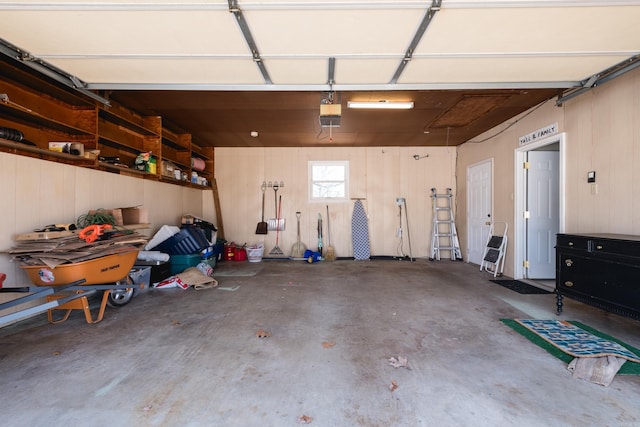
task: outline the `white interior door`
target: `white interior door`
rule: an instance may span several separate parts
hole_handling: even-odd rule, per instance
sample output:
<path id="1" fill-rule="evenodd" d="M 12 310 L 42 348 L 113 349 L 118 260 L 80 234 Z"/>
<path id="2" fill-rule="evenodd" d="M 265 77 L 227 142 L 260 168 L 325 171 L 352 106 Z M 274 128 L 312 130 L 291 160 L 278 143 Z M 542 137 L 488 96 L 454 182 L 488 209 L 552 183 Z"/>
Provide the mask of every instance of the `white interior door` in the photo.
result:
<path id="1" fill-rule="evenodd" d="M 467 245 L 467 262 L 480 265 L 481 264 L 488 237 L 490 223 L 492 220 L 492 160 L 470 166 L 467 170 L 467 204 L 468 208 L 467 219 L 468 240 Z"/>
<path id="2" fill-rule="evenodd" d="M 526 176 L 526 209 L 528 213 L 528 218 L 526 222 L 526 256 L 528 263 L 526 270 L 526 277 L 530 279 L 555 279 L 555 245 L 556 235 L 559 231 L 559 151 L 536 151 L 527 151 L 527 160 L 529 165 Z"/>

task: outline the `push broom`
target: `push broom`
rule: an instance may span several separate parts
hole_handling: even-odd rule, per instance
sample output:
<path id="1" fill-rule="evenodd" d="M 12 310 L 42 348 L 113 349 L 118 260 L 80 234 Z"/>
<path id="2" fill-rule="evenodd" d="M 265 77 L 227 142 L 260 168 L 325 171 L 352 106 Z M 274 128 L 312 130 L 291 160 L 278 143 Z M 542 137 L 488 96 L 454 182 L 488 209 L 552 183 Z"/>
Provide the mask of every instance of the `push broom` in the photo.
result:
<path id="1" fill-rule="evenodd" d="M 336 255 L 334 249 L 335 248 L 331 245 L 330 234 L 330 224 L 329 209 L 328 204 L 326 208 L 327 210 L 327 241 L 328 245 L 326 249 L 326 254 L 324 258 L 325 260 L 330 261 L 335 261 L 336 259 Z"/>

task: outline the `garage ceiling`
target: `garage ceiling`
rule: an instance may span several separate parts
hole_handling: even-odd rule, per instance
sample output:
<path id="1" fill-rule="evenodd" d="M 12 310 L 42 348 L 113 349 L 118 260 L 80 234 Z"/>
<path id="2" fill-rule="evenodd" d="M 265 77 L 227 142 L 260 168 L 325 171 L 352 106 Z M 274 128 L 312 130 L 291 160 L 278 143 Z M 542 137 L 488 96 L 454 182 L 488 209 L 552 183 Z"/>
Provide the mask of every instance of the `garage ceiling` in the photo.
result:
<path id="1" fill-rule="evenodd" d="M 75 76 L 103 97 L 121 102 L 146 114 L 159 114 L 173 127 L 190 133 L 205 146 L 286 146 L 457 145 L 568 89 L 591 85 L 610 68 L 637 61 L 640 50 L 640 1 L 550 0 L 319 1 L 289 0 L 176 2 L 167 0 L 131 1 L 28 1 L 0 2 L 3 39 L 69 75 Z M 414 100 L 415 109 L 404 111 L 348 111 L 347 100 Z M 341 127 L 324 128 L 319 125 L 319 103 L 330 98 L 342 105 Z M 257 139 L 248 135 L 257 130 Z"/>

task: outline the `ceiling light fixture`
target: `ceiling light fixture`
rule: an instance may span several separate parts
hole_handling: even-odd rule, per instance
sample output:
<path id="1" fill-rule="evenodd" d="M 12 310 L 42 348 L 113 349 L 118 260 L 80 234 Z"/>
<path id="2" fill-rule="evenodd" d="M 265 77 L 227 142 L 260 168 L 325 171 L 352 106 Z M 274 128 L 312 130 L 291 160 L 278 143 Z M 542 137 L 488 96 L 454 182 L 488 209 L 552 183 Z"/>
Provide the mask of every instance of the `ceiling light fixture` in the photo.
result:
<path id="1" fill-rule="evenodd" d="M 414 106 L 414 102 L 410 101 L 404 102 L 398 102 L 382 100 L 380 101 L 347 101 L 348 108 L 373 109 L 412 109 Z"/>

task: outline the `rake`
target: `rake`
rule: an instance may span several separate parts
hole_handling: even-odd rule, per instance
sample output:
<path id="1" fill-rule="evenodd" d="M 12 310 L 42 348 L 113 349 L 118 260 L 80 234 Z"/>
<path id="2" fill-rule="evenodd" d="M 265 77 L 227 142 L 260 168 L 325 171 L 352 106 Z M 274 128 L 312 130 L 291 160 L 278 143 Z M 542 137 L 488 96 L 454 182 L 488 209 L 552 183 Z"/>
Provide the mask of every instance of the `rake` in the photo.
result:
<path id="1" fill-rule="evenodd" d="M 283 251 L 279 248 L 278 244 L 279 240 L 279 228 L 276 228 L 276 242 L 274 248 L 270 251 L 269 255 L 284 255 Z M 280 216 L 281 212 L 281 197 L 283 196 L 279 196 L 278 210 L 277 215 L 277 223 L 279 223 Z"/>

